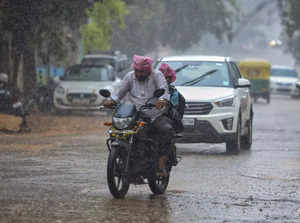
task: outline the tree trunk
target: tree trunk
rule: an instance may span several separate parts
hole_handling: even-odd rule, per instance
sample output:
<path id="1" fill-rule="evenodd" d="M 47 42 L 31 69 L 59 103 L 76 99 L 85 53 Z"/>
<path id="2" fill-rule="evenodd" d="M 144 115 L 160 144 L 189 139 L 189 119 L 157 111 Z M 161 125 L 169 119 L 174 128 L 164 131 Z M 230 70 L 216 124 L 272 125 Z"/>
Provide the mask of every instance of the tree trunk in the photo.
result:
<path id="1" fill-rule="evenodd" d="M 0 39 L 0 73 L 5 73 L 9 74 L 9 49 L 8 42 L 3 40 L 1 41 Z"/>
<path id="2" fill-rule="evenodd" d="M 21 60 L 21 56 L 20 52 L 16 51 L 14 51 L 14 56 L 12 57 L 13 59 L 13 69 L 11 79 L 11 84 L 13 87 L 17 87 L 17 83 L 19 70 Z"/>
<path id="3" fill-rule="evenodd" d="M 51 66 L 50 63 L 50 54 L 49 45 L 47 45 L 46 58 L 46 64 L 45 62 L 46 68 L 46 84 L 48 84 L 50 79 Z"/>
<path id="4" fill-rule="evenodd" d="M 24 92 L 25 96 L 30 96 L 32 93 L 33 89 L 36 84 L 36 78 L 35 63 L 34 48 L 29 45 L 31 44 L 29 44 L 24 48 L 23 55 L 24 66 L 23 71 L 23 80 Z"/>

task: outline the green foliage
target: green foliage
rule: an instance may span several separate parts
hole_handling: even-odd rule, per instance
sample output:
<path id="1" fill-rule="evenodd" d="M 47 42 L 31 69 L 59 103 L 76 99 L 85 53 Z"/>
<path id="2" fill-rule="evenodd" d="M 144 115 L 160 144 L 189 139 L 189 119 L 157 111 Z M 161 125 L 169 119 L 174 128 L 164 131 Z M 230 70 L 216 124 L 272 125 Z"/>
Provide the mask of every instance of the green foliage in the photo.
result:
<path id="1" fill-rule="evenodd" d="M 278 3 L 280 10 L 280 12 L 282 24 L 284 28 L 284 32 L 283 36 L 285 37 L 284 43 L 287 50 L 292 54 L 295 59 L 297 64 L 300 64 L 300 5 L 298 0 L 279 0 Z"/>
<path id="2" fill-rule="evenodd" d="M 108 50 L 110 47 L 110 35 L 105 35 L 105 30 L 98 27 L 96 23 L 94 22 L 91 23 L 83 26 L 82 25 L 81 31 L 82 35 L 82 39 L 85 53 L 91 50 Z"/>
<path id="3" fill-rule="evenodd" d="M 124 4 L 121 0 L 103 0 L 105 1 L 95 3 L 93 8 L 89 9 L 87 13 L 91 21 L 90 23 L 82 26 L 81 29 L 81 33 L 83 42 L 84 52 L 96 50 L 106 50 L 110 49 L 110 43 L 112 36 L 112 31 L 111 27 L 114 21 L 120 28 L 125 28 L 124 20 L 124 16 L 129 13 Z"/>
<path id="4" fill-rule="evenodd" d="M 125 18 L 126 30 L 114 29 L 112 43 L 112 47 L 121 49 L 130 55 L 135 53 L 144 54 L 155 51 L 161 46 L 165 46 L 170 47 L 176 50 L 184 50 L 199 42 L 204 35 L 211 33 L 221 39 L 225 36 L 229 36 L 232 30 L 232 21 L 237 8 L 235 0 L 226 1 L 220 0 L 163 0 L 153 0 L 149 1 L 145 0 L 124 0 L 128 5 L 131 13 Z"/>

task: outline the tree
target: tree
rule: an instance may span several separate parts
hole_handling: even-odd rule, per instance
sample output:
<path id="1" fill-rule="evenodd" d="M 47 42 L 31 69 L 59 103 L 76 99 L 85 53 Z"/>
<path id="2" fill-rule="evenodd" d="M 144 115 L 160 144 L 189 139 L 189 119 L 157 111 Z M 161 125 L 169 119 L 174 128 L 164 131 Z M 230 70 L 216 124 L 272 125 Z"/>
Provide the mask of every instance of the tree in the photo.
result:
<path id="1" fill-rule="evenodd" d="M 83 43 L 84 51 L 86 52 L 94 50 L 109 50 L 111 46 L 110 45 L 112 35 L 112 31 L 111 26 L 113 22 L 117 23 L 121 28 L 125 27 L 123 19 L 128 12 L 123 1 L 117 0 L 105 0 L 100 2 L 96 2 L 93 8 L 86 11 L 91 21 L 90 23 L 82 26 L 81 31 Z"/>
<path id="2" fill-rule="evenodd" d="M 285 37 L 286 49 L 288 51 L 292 54 L 295 59 L 297 64 L 299 65 L 300 63 L 300 6 L 299 1 L 295 0 L 278 0 L 279 10 L 280 8 L 281 21 L 283 26 L 284 32 L 283 36 Z"/>
<path id="3" fill-rule="evenodd" d="M 24 90 L 26 94 L 30 94 L 36 81 L 35 66 L 36 64 L 35 57 L 36 51 L 39 56 L 42 64 L 51 63 L 51 60 L 59 60 L 67 56 L 64 53 L 72 52 L 72 47 L 74 50 L 76 40 L 71 37 L 75 32 L 79 33 L 79 26 L 87 22 L 87 17 L 86 10 L 94 5 L 94 1 L 86 0 L 74 0 L 70 1 L 58 0 L 54 0 L 50 1 L 46 0 L 0 0 L 0 16 L 1 20 L 0 25 L 1 36 L 0 43 L 1 57 L 7 57 L 7 51 L 3 50 L 4 48 L 9 49 L 9 56 L 12 62 L 9 64 L 14 64 L 13 69 L 10 70 L 11 82 L 16 85 L 17 72 L 20 60 L 23 58 L 23 64 Z M 112 1 L 104 0 L 105 4 L 109 10 L 108 13 L 111 17 L 106 16 L 105 24 L 112 17 L 117 21 L 121 23 L 122 19 L 119 14 L 121 2 L 117 0 Z M 91 15 L 97 17 L 97 9 L 91 11 Z M 0 68 L 5 66 L 5 60 L 0 62 Z M 99 3 L 95 0 L 96 8 Z M 98 24 L 102 21 L 95 19 Z"/>
<path id="4" fill-rule="evenodd" d="M 200 41 L 204 34 L 211 33 L 220 39 L 231 34 L 232 28 L 232 21 L 236 9 L 234 1 L 210 0 L 164 0 L 166 1 L 154 0 L 150 1 L 144 0 L 124 0 L 128 5 L 130 13 L 125 19 L 126 30 L 114 29 L 112 44 L 112 48 L 120 48 L 130 55 L 136 53 L 145 54 L 156 50 L 161 46 L 167 46 L 177 50 L 183 50 L 187 49 L 194 44 Z"/>

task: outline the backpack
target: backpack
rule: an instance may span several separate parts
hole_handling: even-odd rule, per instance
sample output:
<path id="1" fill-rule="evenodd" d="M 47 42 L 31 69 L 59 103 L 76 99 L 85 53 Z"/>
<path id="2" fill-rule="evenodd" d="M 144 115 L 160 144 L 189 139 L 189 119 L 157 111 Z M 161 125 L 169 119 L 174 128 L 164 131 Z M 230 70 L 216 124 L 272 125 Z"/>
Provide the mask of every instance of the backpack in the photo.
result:
<path id="1" fill-rule="evenodd" d="M 182 119 L 184 114 L 185 104 L 186 104 L 185 99 L 182 94 L 180 94 L 174 86 L 170 86 L 169 90 L 170 92 L 171 97 L 170 102 L 171 100 L 171 106 L 169 112 L 169 116 L 170 118 L 173 122 L 173 126 L 176 132 L 182 132 L 184 128 L 182 123 Z"/>

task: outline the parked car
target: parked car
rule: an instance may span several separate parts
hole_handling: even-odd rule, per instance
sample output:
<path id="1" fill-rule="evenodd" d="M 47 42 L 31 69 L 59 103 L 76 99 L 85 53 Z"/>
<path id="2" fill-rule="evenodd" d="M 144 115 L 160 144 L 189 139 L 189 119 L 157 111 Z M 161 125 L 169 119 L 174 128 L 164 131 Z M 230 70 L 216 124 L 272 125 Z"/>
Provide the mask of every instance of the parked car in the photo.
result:
<path id="1" fill-rule="evenodd" d="M 250 82 L 242 77 L 236 64 L 231 58 L 227 57 L 199 56 L 175 56 L 171 57 L 164 57 L 159 60 L 155 67 L 157 69 L 161 63 L 168 63 L 174 70 L 179 69 L 177 73 L 177 78 L 174 84 L 179 91 L 186 99 L 186 107 L 183 120 L 184 130 L 181 137 L 177 142 L 188 143 L 226 143 L 226 153 L 238 153 L 241 148 L 250 149 L 252 144 L 252 129 L 253 111 L 252 102 L 250 94 Z M 179 67 L 184 67 L 181 71 Z"/>
<path id="2" fill-rule="evenodd" d="M 102 103 L 104 98 L 99 94 L 99 90 L 105 88 L 110 89 L 108 90 L 113 91 L 114 87 L 119 83 L 120 79 L 117 78 L 111 65 L 73 65 L 66 70 L 64 74 L 60 79 L 58 86 L 54 89 L 54 105 L 57 112 L 65 111 L 78 110 L 98 110 L 102 108 Z"/>
<path id="3" fill-rule="evenodd" d="M 291 90 L 290 95 L 292 98 L 296 98 L 300 97 L 300 78 L 298 78 L 298 80 L 292 85 L 292 89 Z"/>
<path id="4" fill-rule="evenodd" d="M 271 66 L 271 78 L 270 76 L 271 84 L 271 92 L 273 93 L 277 93 L 290 94 L 295 83 L 298 79 L 298 75 L 295 69 L 291 67 L 286 66 L 282 66 L 275 65 Z"/>
<path id="5" fill-rule="evenodd" d="M 123 54 L 119 51 L 107 51 L 105 52 L 99 51 L 95 52 L 93 52 L 86 54 L 83 58 L 80 64 L 87 65 L 98 65 L 109 64 L 113 67 L 114 71 L 119 78 L 123 78 L 123 77 L 126 73 L 130 67 L 129 65 L 129 61 L 127 57 L 127 55 Z"/>

